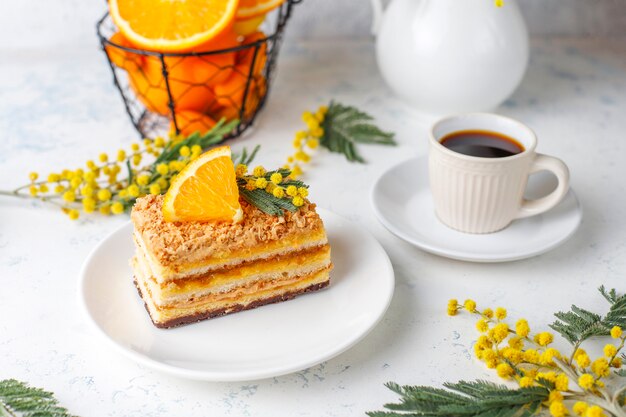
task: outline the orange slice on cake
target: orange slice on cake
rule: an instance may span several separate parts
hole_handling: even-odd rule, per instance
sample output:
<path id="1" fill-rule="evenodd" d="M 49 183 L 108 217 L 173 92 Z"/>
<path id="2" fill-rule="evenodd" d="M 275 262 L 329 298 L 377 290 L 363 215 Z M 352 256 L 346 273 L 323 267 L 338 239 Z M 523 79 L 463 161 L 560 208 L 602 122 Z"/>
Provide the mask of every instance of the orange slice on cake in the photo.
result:
<path id="1" fill-rule="evenodd" d="M 239 194 L 234 167 L 231 157 L 230 146 L 221 146 L 206 152 L 188 164 L 173 180 L 169 189 L 165 195 L 163 205 L 163 216 L 166 221 L 221 221 L 238 223 L 244 217 L 239 201 Z"/>
<path id="2" fill-rule="evenodd" d="M 190 50 L 209 41 L 220 34 L 232 25 L 239 4 L 239 0 L 138 0 L 109 0 L 109 8 L 112 19 L 126 38 L 134 44 L 149 50 L 168 52 L 177 52 Z"/>
<path id="3" fill-rule="evenodd" d="M 284 0 L 240 0 L 240 4 L 236 13 L 236 20 L 243 20 L 258 16 L 263 15 L 274 9 L 278 7 L 286 1 Z"/>

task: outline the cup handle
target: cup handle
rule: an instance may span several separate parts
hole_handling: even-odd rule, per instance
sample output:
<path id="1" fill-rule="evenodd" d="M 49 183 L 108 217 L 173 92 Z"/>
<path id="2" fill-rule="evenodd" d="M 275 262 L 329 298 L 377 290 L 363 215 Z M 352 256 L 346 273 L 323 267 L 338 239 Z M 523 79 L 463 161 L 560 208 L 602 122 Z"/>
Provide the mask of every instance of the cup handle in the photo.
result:
<path id="1" fill-rule="evenodd" d="M 535 158 L 532 164 L 529 174 L 535 173 L 541 171 L 550 171 L 557 177 L 558 183 L 556 189 L 546 196 L 540 198 L 535 200 L 528 200 L 524 199 L 517 215 L 516 218 L 523 218 L 533 216 L 544 212 L 556 206 L 565 196 L 569 189 L 569 169 L 560 159 L 542 154 L 536 154 Z"/>

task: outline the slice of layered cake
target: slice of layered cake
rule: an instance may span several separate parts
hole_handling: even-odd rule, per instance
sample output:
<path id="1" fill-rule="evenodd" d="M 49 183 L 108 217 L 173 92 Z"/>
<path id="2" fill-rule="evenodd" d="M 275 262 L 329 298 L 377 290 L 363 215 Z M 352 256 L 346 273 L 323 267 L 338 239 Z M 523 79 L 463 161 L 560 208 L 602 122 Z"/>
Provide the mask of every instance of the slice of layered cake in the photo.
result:
<path id="1" fill-rule="evenodd" d="M 283 192 L 272 192 L 271 177 L 275 172 L 261 175 L 267 184 L 249 177 L 235 179 L 233 166 L 228 149 L 228 158 L 218 170 L 222 172 L 232 170 L 232 178 L 221 179 L 216 188 L 224 187 L 225 182 L 242 181 L 248 188 L 237 204 L 230 201 L 231 210 L 222 207 L 218 217 L 212 207 L 206 215 L 195 213 L 189 221 L 181 220 L 180 214 L 190 207 L 182 201 L 167 202 L 169 197 L 150 195 L 139 199 L 132 210 L 131 218 L 134 226 L 135 256 L 132 260 L 135 282 L 153 322 L 158 327 L 172 327 L 291 299 L 301 294 L 321 289 L 329 285 L 329 273 L 332 267 L 328 242 L 323 224 L 315 209 L 315 205 L 302 198 L 295 200 L 295 210 L 281 210 L 280 215 L 267 213 L 254 204 L 263 191 L 274 198 L 265 198 L 263 205 L 278 201 L 291 202 Z M 232 190 L 206 191 L 206 185 L 215 179 L 214 167 L 200 166 L 195 173 L 187 176 L 187 184 L 172 184 L 171 190 L 177 185 L 182 193 L 186 188 L 198 190 L 210 198 L 209 206 L 230 193 L 240 197 Z M 281 187 L 289 183 L 281 176 L 281 181 L 275 181 L 274 187 Z M 251 181 L 265 186 L 262 191 L 249 185 Z M 168 211 L 167 204 L 173 207 L 178 204 L 179 210 Z M 207 180 L 202 178 L 204 174 L 213 176 Z M 184 170 L 177 179 L 183 179 Z M 206 208 L 195 199 L 194 203 Z"/>

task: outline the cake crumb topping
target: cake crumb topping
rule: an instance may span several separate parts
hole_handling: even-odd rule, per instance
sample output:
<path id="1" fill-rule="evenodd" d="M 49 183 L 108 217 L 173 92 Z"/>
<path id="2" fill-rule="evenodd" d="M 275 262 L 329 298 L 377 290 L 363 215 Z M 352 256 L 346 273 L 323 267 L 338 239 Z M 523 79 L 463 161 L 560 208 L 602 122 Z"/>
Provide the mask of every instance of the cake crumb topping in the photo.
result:
<path id="1" fill-rule="evenodd" d="M 229 253 L 256 246 L 256 245 L 323 228 L 323 224 L 315 209 L 316 205 L 307 200 L 296 212 L 285 211 L 284 217 L 272 216 L 264 213 L 244 200 L 240 201 L 244 216 L 240 223 L 218 222 L 166 222 L 163 218 L 162 209 L 163 195 L 148 195 L 137 200 L 131 212 L 131 218 L 136 232 L 140 234 L 153 256 L 163 263 L 177 263 L 177 259 L 188 258 L 189 254 L 200 251 L 209 252 L 221 257 Z"/>

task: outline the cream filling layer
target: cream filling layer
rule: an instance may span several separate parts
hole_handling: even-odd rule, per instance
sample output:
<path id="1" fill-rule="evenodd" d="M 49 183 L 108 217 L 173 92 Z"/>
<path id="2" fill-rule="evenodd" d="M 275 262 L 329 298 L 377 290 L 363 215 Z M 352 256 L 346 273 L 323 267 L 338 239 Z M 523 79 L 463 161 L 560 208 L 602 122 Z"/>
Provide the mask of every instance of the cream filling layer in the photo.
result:
<path id="1" fill-rule="evenodd" d="M 147 246 L 141 235 L 135 231 L 133 235 L 137 251 L 145 254 L 146 262 L 149 266 L 150 274 L 158 283 L 162 283 L 184 278 L 190 275 L 199 275 L 207 273 L 211 271 L 240 264 L 244 262 L 285 255 L 295 251 L 326 245 L 328 242 L 324 229 L 319 229 L 319 231 L 295 240 L 289 239 L 271 244 L 266 245 L 267 249 L 256 252 L 250 251 L 241 254 L 241 256 L 236 256 L 221 258 L 210 258 L 205 260 L 205 262 L 191 263 L 187 266 L 182 266 L 178 265 L 174 268 L 163 265 L 147 250 Z"/>
<path id="2" fill-rule="evenodd" d="M 210 297 L 203 302 L 197 301 L 190 304 L 173 307 L 161 307 L 155 304 L 150 292 L 149 288 L 145 285 L 146 281 L 143 277 L 136 277 L 137 283 L 140 289 L 152 320 L 156 323 L 164 323 L 176 319 L 214 312 L 223 311 L 225 315 L 241 306 L 245 307 L 252 303 L 270 299 L 275 297 L 284 295 L 288 293 L 302 291 L 313 285 L 323 283 L 329 280 L 330 267 L 321 271 L 303 278 L 298 278 L 287 283 L 278 281 L 279 282 L 270 283 L 264 288 L 255 290 L 248 293 L 239 293 L 233 294 L 229 297 L 225 295 L 217 300 Z"/>
<path id="3" fill-rule="evenodd" d="M 222 273 L 216 273 L 205 279 L 192 279 L 160 284 L 153 278 L 144 253 L 138 253 L 133 261 L 133 268 L 139 272 L 135 275 L 146 281 L 144 285 L 149 288 L 154 302 L 160 306 L 168 305 L 206 296 L 210 294 L 226 293 L 235 290 L 239 287 L 249 285 L 261 281 L 269 281 L 286 280 L 301 276 L 305 276 L 327 268 L 331 265 L 330 250 L 327 245 L 316 251 L 300 255 L 294 254 L 284 258 L 278 258 L 250 265 L 246 263 L 231 270 L 227 270 Z"/>

